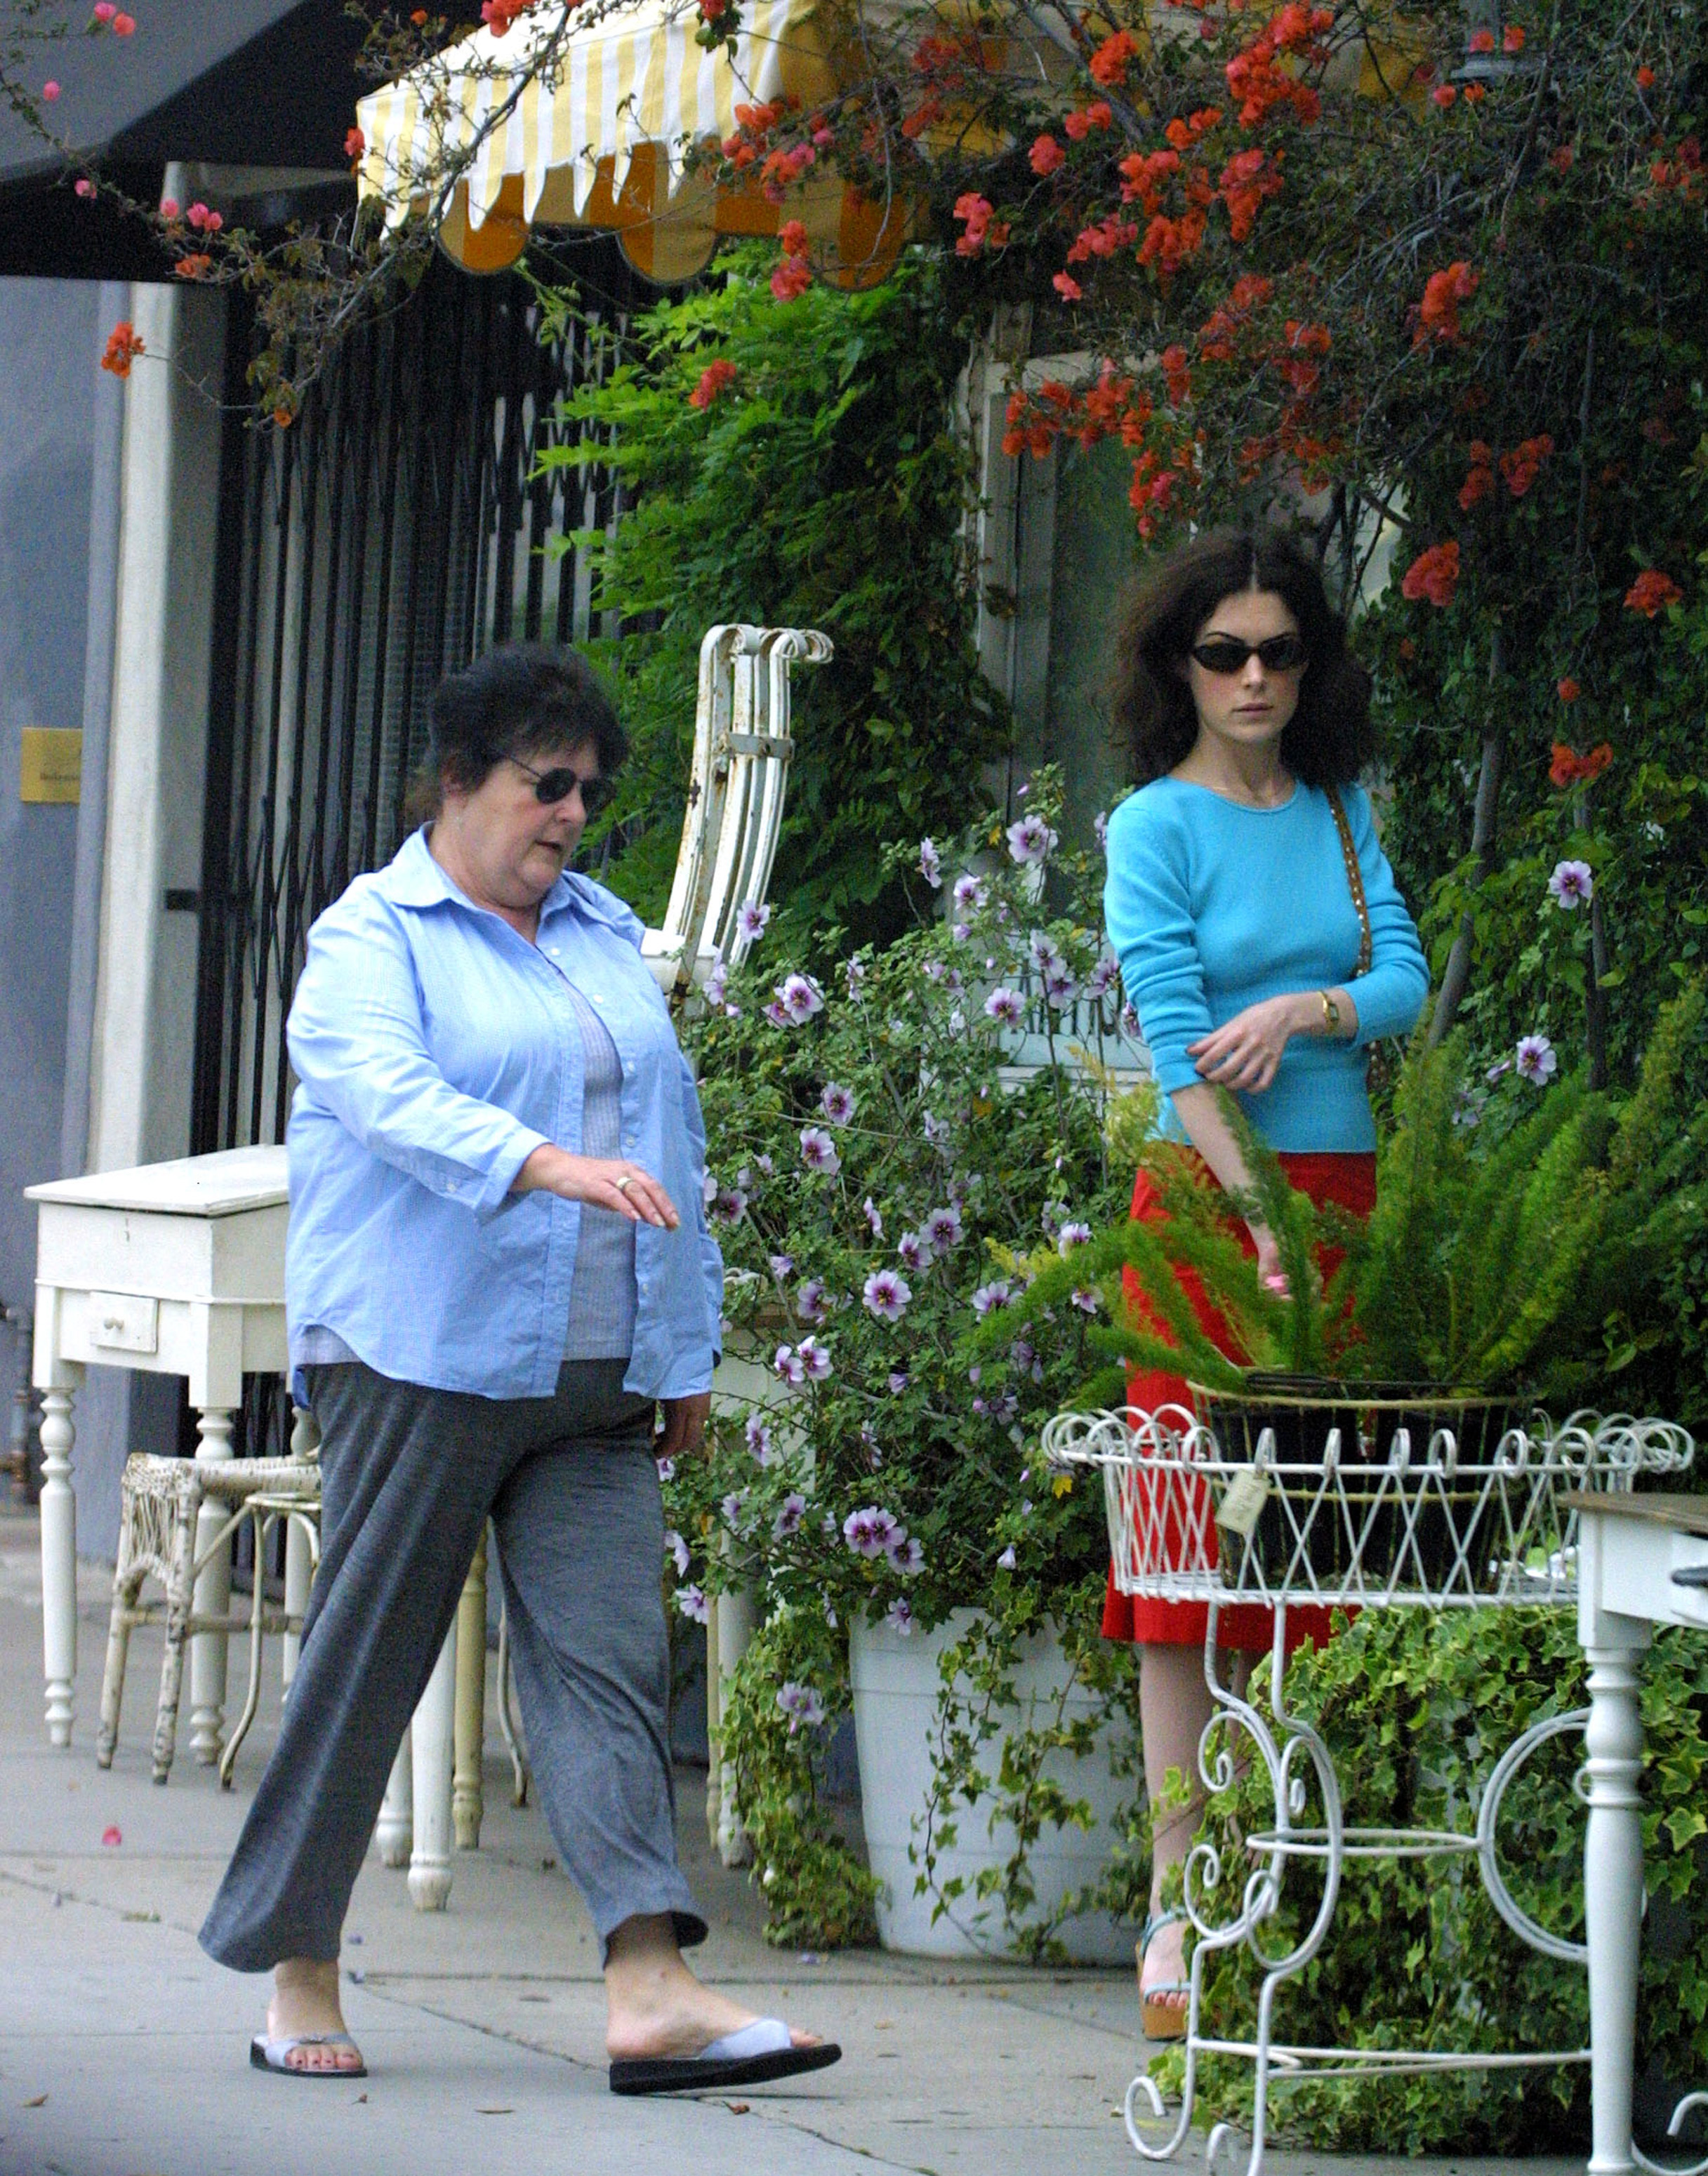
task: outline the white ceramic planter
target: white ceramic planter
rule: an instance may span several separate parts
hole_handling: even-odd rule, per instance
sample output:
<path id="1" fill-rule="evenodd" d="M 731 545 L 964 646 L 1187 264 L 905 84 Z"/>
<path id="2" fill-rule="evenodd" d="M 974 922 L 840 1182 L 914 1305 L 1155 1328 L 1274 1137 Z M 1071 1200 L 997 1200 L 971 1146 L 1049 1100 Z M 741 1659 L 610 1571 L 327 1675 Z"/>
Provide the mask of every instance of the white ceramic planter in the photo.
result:
<path id="1" fill-rule="evenodd" d="M 922 1835 L 932 1780 L 932 1738 L 940 1686 L 939 1657 L 974 1622 L 974 1613 L 961 1610 L 935 1631 L 902 1637 L 886 1626 L 857 1622 L 851 1633 L 851 1673 L 864 1826 L 870 1869 L 886 1886 L 876 1913 L 880 1942 L 886 1950 L 935 1957 L 1011 1955 L 1013 1939 L 997 1900 L 981 1902 L 971 1891 L 980 1870 L 1004 1864 L 1014 1848 L 1012 1826 L 1002 1821 L 992 1833 L 988 1806 L 955 1806 L 957 1844 L 938 1858 L 937 1880 L 962 1876 L 969 1890 L 933 1923 L 936 1896 L 914 1894 L 919 1869 L 909 1860 L 909 1847 Z M 1091 1830 L 1046 1828 L 1032 1848 L 1029 1864 L 1041 1917 L 1047 1915 L 1068 1893 L 1101 1877 L 1118 1841 L 1119 1816 L 1137 1790 L 1136 1778 L 1112 1774 L 1110 1754 L 1121 1726 L 1112 1723 L 1100 1735 L 1096 1749 L 1084 1759 L 1053 1755 L 1046 1771 L 1073 1797 L 1089 1800 L 1095 1815 Z M 1133 1959 L 1134 1932 L 1100 1912 L 1068 1921 L 1058 1932 L 1070 1957 L 1083 1963 L 1121 1964 Z M 1028 1643 L 1016 1674 L 1017 1715 L 1024 1727 L 1036 1703 L 1047 1699 L 1052 1712 L 1064 1675 L 1060 1648 L 1051 1635 Z M 1092 1696 L 1076 1688 L 1066 1711 L 1074 1719 L 1096 1711 Z M 993 1774 L 1001 1759 L 1000 1736 L 983 1748 L 979 1765 Z"/>

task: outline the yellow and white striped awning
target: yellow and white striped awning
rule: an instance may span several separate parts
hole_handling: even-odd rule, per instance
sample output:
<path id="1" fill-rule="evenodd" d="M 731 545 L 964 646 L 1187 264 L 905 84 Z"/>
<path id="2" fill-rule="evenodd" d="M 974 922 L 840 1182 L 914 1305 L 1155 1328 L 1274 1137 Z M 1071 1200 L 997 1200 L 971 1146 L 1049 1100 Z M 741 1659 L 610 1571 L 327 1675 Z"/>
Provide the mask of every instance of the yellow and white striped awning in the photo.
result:
<path id="1" fill-rule="evenodd" d="M 733 59 L 723 46 L 708 52 L 694 41 L 700 18 L 694 0 L 634 0 L 567 32 L 550 68 L 528 80 L 498 127 L 488 126 L 569 8 L 556 3 L 521 19 L 501 38 L 483 29 L 361 101 L 356 111 L 365 144 L 359 178 L 362 197 L 381 197 L 394 225 L 432 200 L 436 179 L 487 132 L 447 206 L 438 239 L 454 259 L 472 272 L 497 272 L 517 262 L 532 227 L 614 229 L 627 258 L 644 276 L 661 282 L 682 281 L 704 267 L 720 235 L 772 235 L 786 218 L 802 219 L 824 267 L 843 286 L 870 285 L 892 267 L 909 218 L 903 204 L 877 205 L 832 175 L 809 180 L 780 209 L 756 188 L 722 188 L 686 166 L 692 148 L 734 133 L 736 105 L 791 100 L 807 115 L 820 109 L 851 81 L 847 11 L 839 0 L 748 0 Z"/>

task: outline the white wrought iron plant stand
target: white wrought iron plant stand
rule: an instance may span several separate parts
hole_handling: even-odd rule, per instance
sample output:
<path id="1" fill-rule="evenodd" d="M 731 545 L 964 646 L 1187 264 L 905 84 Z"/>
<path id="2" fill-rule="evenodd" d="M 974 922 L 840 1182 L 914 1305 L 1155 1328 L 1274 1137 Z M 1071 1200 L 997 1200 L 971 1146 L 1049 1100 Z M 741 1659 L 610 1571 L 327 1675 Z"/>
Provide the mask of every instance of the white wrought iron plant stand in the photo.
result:
<path id="1" fill-rule="evenodd" d="M 1199 1775 L 1209 1792 L 1227 1791 L 1237 1777 L 1232 1735 L 1242 1732 L 1262 1761 L 1272 1792 L 1275 1825 L 1242 1839 L 1252 1864 L 1232 1918 L 1214 1917 L 1225 1867 L 1216 1842 L 1196 1843 L 1185 1864 L 1184 1907 L 1194 1934 L 1181 2108 L 1167 2135 L 1145 2136 L 1134 2108 L 1142 2101 L 1152 2124 L 1168 2119 L 1162 2093 L 1144 2070 L 1129 2084 L 1123 2107 L 1129 2141 L 1147 2161 L 1173 2158 L 1191 2127 L 1201 2056 L 1244 2058 L 1254 2065 L 1248 2176 L 1259 2176 L 1266 2149 L 1270 2086 L 1309 2080 L 1589 2063 L 1590 2048 L 1507 2052 L 1346 2048 L 1287 2043 L 1273 2035 L 1276 1997 L 1323 1949 L 1348 1862 L 1404 1858 L 1472 1860 L 1492 1904 L 1514 1934 L 1541 1954 L 1583 1966 L 1589 1950 L 1536 1923 L 1513 1897 L 1499 1865 L 1498 1834 L 1506 1791 L 1532 1755 L 1553 1738 L 1586 1732 L 1590 1708 L 1547 1716 L 1524 1731 L 1493 1766 L 1471 1831 L 1348 1826 L 1335 1767 L 1320 1734 L 1285 1705 L 1286 1618 L 1290 1608 L 1558 1608 L 1576 1603 L 1576 1513 L 1564 1500 L 1573 1492 L 1629 1490 L 1638 1474 L 1681 1473 L 1694 1457 L 1692 1439 L 1672 1423 L 1578 1413 L 1557 1428 L 1540 1412 L 1475 1455 L 1463 1456 L 1451 1426 L 1408 1427 L 1404 1412 L 1390 1412 L 1380 1455 L 1366 1439 L 1347 1457 L 1339 1428 L 1330 1429 L 1320 1457 L 1296 1464 L 1281 1459 L 1273 1428 L 1259 1431 L 1250 1458 L 1235 1457 L 1200 1417 L 1178 1406 L 1153 1414 L 1062 1413 L 1046 1427 L 1043 1448 L 1053 1466 L 1101 1472 L 1116 1586 L 1134 1597 L 1209 1606 L 1204 1668 L 1215 1709 L 1199 1745 Z M 1269 1717 L 1218 1677 L 1218 1613 L 1236 1602 L 1275 1609 Z M 1253 2039 L 1225 2039 L 1203 2031 L 1202 1998 L 1206 1961 L 1243 1943 L 1261 1972 Z M 1294 1860 L 1320 1869 L 1321 1897 L 1304 1933 L 1278 1955 L 1265 1948 Z M 1708 2176 L 1708 2157 L 1666 2172 L 1633 2146 L 1632 2161 L 1659 2176 Z M 1599 1764 L 1593 1740 L 1573 1789 L 1594 1806 Z M 1221 2121 L 1207 2135 L 1205 2164 L 1213 2172 L 1234 2128 Z M 1672 2135 L 1708 2095 L 1691 2094 L 1673 2112 Z M 1305 1821 L 1314 1777 L 1322 1819 Z"/>

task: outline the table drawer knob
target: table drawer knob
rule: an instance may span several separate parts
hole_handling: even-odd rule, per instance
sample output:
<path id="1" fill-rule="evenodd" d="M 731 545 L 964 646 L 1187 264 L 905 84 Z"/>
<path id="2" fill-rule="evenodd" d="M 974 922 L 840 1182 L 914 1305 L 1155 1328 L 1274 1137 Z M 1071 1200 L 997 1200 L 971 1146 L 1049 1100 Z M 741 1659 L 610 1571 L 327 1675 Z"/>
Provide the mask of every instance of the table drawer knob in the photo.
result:
<path id="1" fill-rule="evenodd" d="M 159 1300 L 152 1296 L 95 1292 L 90 1295 L 89 1335 L 90 1345 L 112 1351 L 150 1355 L 157 1353 L 159 1336 Z"/>

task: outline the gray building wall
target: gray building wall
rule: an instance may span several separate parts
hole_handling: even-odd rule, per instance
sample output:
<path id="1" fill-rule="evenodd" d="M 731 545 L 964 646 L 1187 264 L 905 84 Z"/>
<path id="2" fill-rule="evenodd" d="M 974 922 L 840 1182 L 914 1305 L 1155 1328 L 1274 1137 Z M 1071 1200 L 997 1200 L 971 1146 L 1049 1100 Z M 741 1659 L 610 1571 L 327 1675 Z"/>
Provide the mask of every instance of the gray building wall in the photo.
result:
<path id="1" fill-rule="evenodd" d="M 98 321 L 100 289 L 88 283 L 0 279 L 0 1297 L 10 1306 L 30 1307 L 33 1291 L 36 1216 L 20 1196 L 24 1186 L 59 1176 L 77 807 L 24 804 L 20 798 L 20 735 L 25 726 L 78 728 L 83 724 L 94 411 L 106 327 Z M 0 1330 L 0 1411 L 28 1372 L 29 1354 L 11 1329 Z"/>

